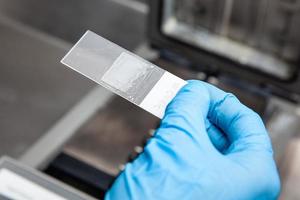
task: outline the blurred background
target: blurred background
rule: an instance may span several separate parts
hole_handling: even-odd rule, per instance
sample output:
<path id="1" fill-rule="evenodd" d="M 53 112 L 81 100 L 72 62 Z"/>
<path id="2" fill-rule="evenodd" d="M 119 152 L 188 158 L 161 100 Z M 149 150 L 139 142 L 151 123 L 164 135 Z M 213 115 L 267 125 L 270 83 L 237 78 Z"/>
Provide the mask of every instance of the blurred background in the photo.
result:
<path id="1" fill-rule="evenodd" d="M 256 111 L 263 117 L 272 140 L 282 181 L 282 193 L 280 198 L 289 200 L 300 199 L 300 132 L 300 71 L 300 0 L 253 0 L 249 1 L 225 0 L 97 0 L 0 0 L 0 156 L 8 156 L 21 162 L 90 195 L 100 199 L 124 165 L 143 151 L 144 144 L 152 135 L 159 123 L 157 118 L 107 91 L 84 77 L 60 64 L 60 60 L 82 35 L 88 29 L 141 56 L 184 79 L 197 79 L 209 82 L 238 96 L 241 101 Z"/>

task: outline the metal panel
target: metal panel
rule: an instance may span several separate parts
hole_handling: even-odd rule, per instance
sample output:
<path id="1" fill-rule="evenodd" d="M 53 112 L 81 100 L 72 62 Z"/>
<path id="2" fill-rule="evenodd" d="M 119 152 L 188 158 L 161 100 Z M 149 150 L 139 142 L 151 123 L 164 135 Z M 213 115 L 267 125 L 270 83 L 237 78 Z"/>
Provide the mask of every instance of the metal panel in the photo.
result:
<path id="1" fill-rule="evenodd" d="M 164 6 L 169 2 L 176 2 L 173 0 L 154 0 L 150 2 L 149 31 L 148 31 L 151 44 L 156 47 L 167 50 L 175 54 L 179 57 L 184 58 L 189 61 L 189 65 L 199 70 L 212 71 L 215 73 L 226 73 L 246 81 L 250 81 L 255 84 L 262 84 L 270 88 L 273 93 L 280 93 L 284 96 L 289 96 L 295 99 L 294 93 L 300 93 L 300 82 L 298 78 L 299 52 L 299 47 L 298 42 L 300 39 L 295 36 L 299 29 L 297 18 L 299 17 L 298 12 L 295 12 L 294 17 L 289 20 L 290 26 L 289 34 L 285 34 L 284 42 L 276 40 L 276 31 L 268 26 L 274 27 L 276 23 L 279 27 L 284 18 L 281 10 L 282 6 L 279 0 L 273 1 L 270 5 L 270 0 L 247 2 L 243 1 L 243 4 L 234 0 L 230 3 L 231 0 L 224 1 L 223 10 L 220 11 L 218 3 L 215 4 L 216 11 L 224 14 L 222 23 L 218 25 L 220 29 L 208 29 L 205 23 L 198 31 L 205 35 L 200 42 L 204 43 L 209 43 L 208 40 L 216 36 L 221 40 L 215 43 L 219 44 L 226 39 L 225 43 L 232 44 L 239 44 L 246 48 L 252 48 L 258 55 L 262 52 L 266 55 L 257 60 L 258 57 L 253 58 L 250 64 L 243 61 L 243 57 L 239 56 L 235 57 L 229 57 L 226 55 L 232 51 L 227 48 L 222 49 L 223 54 L 215 51 L 216 47 L 204 48 L 200 45 L 196 45 L 197 41 L 191 37 L 191 33 L 197 35 L 197 30 L 192 26 L 193 28 L 189 30 L 185 28 L 189 23 L 185 23 L 178 29 L 176 29 L 177 22 L 176 17 L 168 18 L 174 21 L 167 26 L 163 26 L 165 20 L 164 11 L 168 10 L 167 14 L 171 13 L 171 9 Z M 263 62 L 267 62 L 267 69 L 261 66 Z M 268 19 L 273 17 L 273 11 L 276 15 L 273 21 Z M 240 12 L 239 7 L 243 7 L 244 12 Z M 276 59 L 276 67 L 271 64 Z M 191 12 L 186 11 L 186 15 L 192 15 Z M 233 21 L 240 17 L 238 22 L 233 23 Z M 269 63 L 270 55 L 274 60 Z M 245 14 L 246 16 L 239 16 L 237 13 Z M 237 29 L 237 33 L 233 34 L 234 29 Z M 265 23 L 270 23 L 267 27 Z M 190 40 L 188 43 L 186 37 Z M 205 1 L 199 0 L 200 3 Z M 228 25 L 227 29 L 223 28 Z M 296 3 L 300 1 L 292 1 Z M 207 44 L 206 47 L 211 46 Z M 179 38 L 185 38 L 184 40 Z"/>

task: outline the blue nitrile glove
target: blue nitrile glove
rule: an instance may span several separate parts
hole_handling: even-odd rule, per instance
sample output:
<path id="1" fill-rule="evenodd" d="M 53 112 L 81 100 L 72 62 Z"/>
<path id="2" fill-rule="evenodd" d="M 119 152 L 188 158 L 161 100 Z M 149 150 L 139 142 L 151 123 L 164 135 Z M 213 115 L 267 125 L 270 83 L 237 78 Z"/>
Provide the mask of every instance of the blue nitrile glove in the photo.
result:
<path id="1" fill-rule="evenodd" d="M 187 85 L 181 89 L 179 93 L 168 106 L 160 127 L 153 138 L 147 144 L 144 151 L 133 163 L 127 164 L 125 169 L 116 180 L 112 187 L 106 194 L 106 200 L 145 199 L 158 200 L 162 199 L 221 200 L 273 200 L 279 195 L 280 183 L 276 167 L 273 158 L 271 143 L 260 116 L 239 102 L 237 98 L 231 94 L 226 93 L 209 84 L 198 81 L 190 81 Z"/>

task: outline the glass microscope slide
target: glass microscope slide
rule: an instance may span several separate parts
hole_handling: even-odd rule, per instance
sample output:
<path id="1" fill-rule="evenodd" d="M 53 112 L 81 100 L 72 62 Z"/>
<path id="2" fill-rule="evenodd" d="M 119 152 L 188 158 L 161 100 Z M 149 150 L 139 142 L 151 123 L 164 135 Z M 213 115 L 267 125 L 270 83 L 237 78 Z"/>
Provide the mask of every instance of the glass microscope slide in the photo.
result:
<path id="1" fill-rule="evenodd" d="M 168 104 L 174 97 L 177 93 L 187 82 L 176 76 L 121 47 L 90 31 L 87 31 L 75 45 L 66 55 L 61 62 L 76 71 L 115 93 L 156 116 L 161 119 L 164 115 L 165 110 Z"/>

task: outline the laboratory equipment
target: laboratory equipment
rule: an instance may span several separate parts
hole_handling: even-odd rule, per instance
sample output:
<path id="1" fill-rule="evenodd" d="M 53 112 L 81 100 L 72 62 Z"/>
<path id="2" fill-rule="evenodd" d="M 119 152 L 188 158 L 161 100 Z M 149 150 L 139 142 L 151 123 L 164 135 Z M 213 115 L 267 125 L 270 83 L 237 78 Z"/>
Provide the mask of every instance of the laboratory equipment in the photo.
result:
<path id="1" fill-rule="evenodd" d="M 179 78 L 136 55 L 90 31 L 87 31 L 77 43 L 62 60 L 62 63 L 82 74 L 99 84 L 109 89 L 122 97 L 146 110 L 156 116 L 162 118 L 166 107 L 182 86 L 187 82 Z"/>
<path id="2" fill-rule="evenodd" d="M 12 199 L 23 200 L 37 200 L 41 199 L 50 200 L 92 200 L 95 199 L 75 189 L 70 187 L 65 184 L 54 179 L 34 169 L 24 165 L 13 159 L 8 157 L 1 157 L 0 162 L 0 199 L 8 200 Z"/>
<path id="3" fill-rule="evenodd" d="M 239 1 L 235 0 L 219 1 L 193 0 L 182 1 L 176 0 L 155 0 L 150 2 L 150 20 L 149 37 L 152 45 L 161 49 L 170 50 L 177 55 L 186 59 L 196 68 L 216 73 L 229 74 L 244 81 L 248 81 L 256 85 L 263 85 L 269 89 L 274 93 L 279 94 L 293 98 L 295 94 L 300 94 L 299 68 L 300 50 L 299 28 L 300 20 L 299 7 L 300 1 L 275 0 L 251 1 Z"/>

